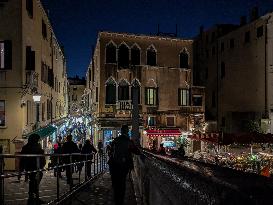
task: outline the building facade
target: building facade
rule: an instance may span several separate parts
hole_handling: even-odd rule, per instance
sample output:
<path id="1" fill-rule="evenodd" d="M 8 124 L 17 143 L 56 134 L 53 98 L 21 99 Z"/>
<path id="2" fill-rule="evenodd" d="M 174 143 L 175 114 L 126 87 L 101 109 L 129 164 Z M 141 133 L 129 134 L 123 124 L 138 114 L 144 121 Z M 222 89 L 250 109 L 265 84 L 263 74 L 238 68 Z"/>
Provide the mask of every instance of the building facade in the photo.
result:
<path id="1" fill-rule="evenodd" d="M 269 121 L 273 121 L 272 105 L 273 107 L 272 88 L 272 67 L 273 61 L 272 56 L 272 31 L 272 13 L 259 17 L 257 8 L 254 8 L 251 13 L 249 22 L 246 21 L 246 17 L 242 17 L 239 25 L 229 25 L 227 30 L 227 25 L 218 25 L 206 31 L 201 30 L 199 35 L 195 41 L 195 80 L 197 84 L 202 85 L 206 87 L 206 117 L 208 121 L 215 122 L 214 130 L 230 133 L 234 133 L 254 131 L 258 129 L 263 132 L 272 132 L 273 128 Z"/>
<path id="2" fill-rule="evenodd" d="M 5 20 L 0 22 L 0 48 L 1 52 L 0 59 L 0 139 L 5 153 L 14 153 L 20 151 L 22 144 L 20 140 L 39 129 L 41 134 L 44 130 L 51 133 L 57 130 L 50 125 L 54 124 L 58 127 L 62 118 L 67 117 L 67 111 L 68 107 L 67 100 L 67 86 L 66 63 L 63 50 L 57 40 L 47 15 L 40 1 L 38 0 L 21 0 L 23 1 L 12 0 L 1 2 L 0 11 L 0 18 Z M 14 169 L 15 162 L 7 162 L 8 169 Z M 43 140 L 42 145 L 46 147 L 47 140 Z"/>
<path id="3" fill-rule="evenodd" d="M 95 143 L 99 140 L 103 140 L 105 144 L 112 138 L 117 136 L 120 128 L 122 124 L 132 125 L 132 106 L 133 88 L 135 88 L 138 103 L 140 128 L 141 142 L 144 147 L 150 147 L 152 142 L 157 145 L 163 141 L 170 141 L 177 142 L 179 137 L 198 127 L 197 125 L 204 123 L 204 104 L 205 96 L 203 87 L 193 86 L 192 79 L 193 57 L 193 41 L 163 36 L 153 36 L 106 32 L 99 32 L 97 42 L 87 74 L 87 88 L 90 92 L 89 103 L 93 114 Z"/>
<path id="4" fill-rule="evenodd" d="M 69 114 L 72 115 L 81 115 L 83 114 L 83 110 L 85 103 L 84 99 L 84 95 L 86 87 L 86 81 L 83 77 L 83 79 L 80 79 L 77 75 L 76 77 L 70 78 L 68 78 L 69 83 L 68 90 L 68 100 Z"/>

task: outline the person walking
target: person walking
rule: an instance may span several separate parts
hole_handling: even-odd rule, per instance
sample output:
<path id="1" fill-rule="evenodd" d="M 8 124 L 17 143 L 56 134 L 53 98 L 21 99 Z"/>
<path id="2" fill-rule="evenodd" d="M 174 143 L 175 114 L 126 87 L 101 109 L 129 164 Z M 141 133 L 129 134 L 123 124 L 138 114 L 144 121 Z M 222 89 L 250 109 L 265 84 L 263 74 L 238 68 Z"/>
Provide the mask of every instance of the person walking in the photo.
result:
<path id="1" fill-rule="evenodd" d="M 79 151 L 77 144 L 72 141 L 72 135 L 68 135 L 65 142 L 62 147 L 62 152 L 63 154 L 67 154 L 80 153 L 80 149 Z M 72 177 L 72 170 L 73 166 L 71 165 L 67 165 L 65 168 L 66 170 L 67 184 L 73 184 Z M 63 160 L 65 164 L 69 164 L 74 162 L 77 161 L 78 157 L 77 156 L 73 156 L 72 159 L 72 161 L 70 161 L 70 156 L 65 156 Z"/>
<path id="2" fill-rule="evenodd" d="M 108 164 L 109 164 L 110 173 L 112 182 L 112 188 L 113 186 L 115 204 L 118 205 L 122 205 L 124 202 L 124 198 L 126 186 L 126 179 L 127 175 L 132 168 L 133 170 L 133 161 L 132 154 L 140 154 L 139 150 L 135 145 L 132 140 L 129 139 L 129 134 L 128 136 L 129 129 L 127 125 L 123 125 L 121 128 L 121 135 L 113 140 L 111 147 L 111 152 Z"/>
<path id="3" fill-rule="evenodd" d="M 46 164 L 46 162 L 45 157 L 39 157 L 39 164 L 37 164 L 38 160 L 37 161 L 37 157 L 22 157 L 20 161 L 20 170 L 23 171 L 27 171 L 32 173 L 29 173 L 29 195 L 28 204 L 43 204 L 44 202 L 40 199 L 39 198 L 39 185 L 41 180 L 44 174 L 40 171 L 36 172 L 32 172 L 39 169 L 43 169 Z M 21 155 L 22 154 L 44 154 L 44 151 L 39 143 L 40 136 L 37 134 L 31 134 L 28 139 L 28 143 L 22 147 Z"/>
<path id="4" fill-rule="evenodd" d="M 90 178 L 91 178 L 91 166 L 93 157 L 93 153 L 97 153 L 97 151 L 93 145 L 92 145 L 90 140 L 88 138 L 85 142 L 84 146 L 82 148 L 81 153 L 84 154 L 90 154 L 87 157 L 83 156 L 84 158 L 84 160 L 88 160 L 88 162 L 86 162 L 86 167 L 87 177 Z"/>

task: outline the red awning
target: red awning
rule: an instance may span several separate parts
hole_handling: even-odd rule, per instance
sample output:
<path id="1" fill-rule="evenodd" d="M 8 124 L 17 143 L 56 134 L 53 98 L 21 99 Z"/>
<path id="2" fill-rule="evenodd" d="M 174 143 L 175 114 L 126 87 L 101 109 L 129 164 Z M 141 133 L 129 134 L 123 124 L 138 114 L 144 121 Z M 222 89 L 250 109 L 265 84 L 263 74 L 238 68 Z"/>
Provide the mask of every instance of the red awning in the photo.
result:
<path id="1" fill-rule="evenodd" d="M 178 129 L 164 129 L 156 130 L 158 129 L 154 129 L 152 130 L 146 130 L 148 138 L 149 137 L 154 137 L 165 136 L 163 137 L 172 136 L 179 136 L 181 135 L 181 131 Z"/>
<path id="2" fill-rule="evenodd" d="M 193 134 L 187 137 L 191 138 L 190 139 L 208 142 L 213 143 L 217 143 L 223 145 L 228 145 L 236 143 L 237 144 L 243 144 L 262 143 L 269 143 L 273 144 L 273 134 L 252 133 L 243 133 L 245 134 L 235 133 L 230 134 L 224 133 L 225 134 L 219 133 L 205 133 L 203 134 Z"/>
<path id="3" fill-rule="evenodd" d="M 213 143 L 218 143 L 219 141 L 219 133 L 204 133 L 200 134 L 194 134 L 187 136 L 191 139 L 195 140 L 208 142 Z"/>

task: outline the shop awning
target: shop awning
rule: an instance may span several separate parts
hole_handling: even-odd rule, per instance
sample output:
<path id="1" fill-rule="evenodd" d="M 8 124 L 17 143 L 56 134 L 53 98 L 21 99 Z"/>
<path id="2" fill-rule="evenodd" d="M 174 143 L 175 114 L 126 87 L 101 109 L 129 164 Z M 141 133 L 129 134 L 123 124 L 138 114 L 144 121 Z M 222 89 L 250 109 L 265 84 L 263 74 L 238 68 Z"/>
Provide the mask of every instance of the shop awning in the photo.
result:
<path id="1" fill-rule="evenodd" d="M 201 133 L 197 134 L 194 134 L 187 136 L 191 139 L 201 141 L 213 143 L 219 143 L 219 133 Z"/>
<path id="2" fill-rule="evenodd" d="M 207 142 L 220 144 L 221 145 L 240 144 L 244 144 L 263 143 L 268 143 L 273 144 L 273 134 L 267 133 L 269 134 L 255 133 L 234 133 L 230 134 L 226 133 L 204 133 L 200 134 L 193 134 L 187 137 L 191 138 L 190 139 Z"/>
<path id="3" fill-rule="evenodd" d="M 179 136 L 181 135 L 181 131 L 178 129 L 159 129 L 161 130 L 157 129 L 148 129 L 150 130 L 146 130 L 147 136 L 150 137 L 157 137 L 164 136 L 162 137 L 173 136 Z"/>
<path id="4" fill-rule="evenodd" d="M 48 125 L 48 126 L 41 128 L 38 129 L 26 135 L 28 136 L 26 136 L 27 138 L 32 134 L 37 134 L 42 138 L 44 138 L 54 133 L 54 132 L 58 129 L 52 126 L 53 125 Z"/>

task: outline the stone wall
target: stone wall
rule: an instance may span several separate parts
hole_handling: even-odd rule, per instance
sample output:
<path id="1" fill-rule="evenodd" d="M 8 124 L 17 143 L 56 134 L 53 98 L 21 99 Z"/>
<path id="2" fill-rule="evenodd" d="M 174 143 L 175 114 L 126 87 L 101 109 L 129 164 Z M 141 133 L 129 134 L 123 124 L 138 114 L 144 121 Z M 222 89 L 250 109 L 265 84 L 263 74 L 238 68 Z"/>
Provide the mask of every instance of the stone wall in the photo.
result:
<path id="1" fill-rule="evenodd" d="M 138 188 L 143 204 L 148 205 L 176 205 L 209 204 L 273 204 L 273 180 L 253 174 L 245 173 L 230 169 L 189 160 L 178 160 L 160 156 L 145 152 L 143 155 L 135 159 L 135 168 L 133 173 L 135 185 Z"/>

